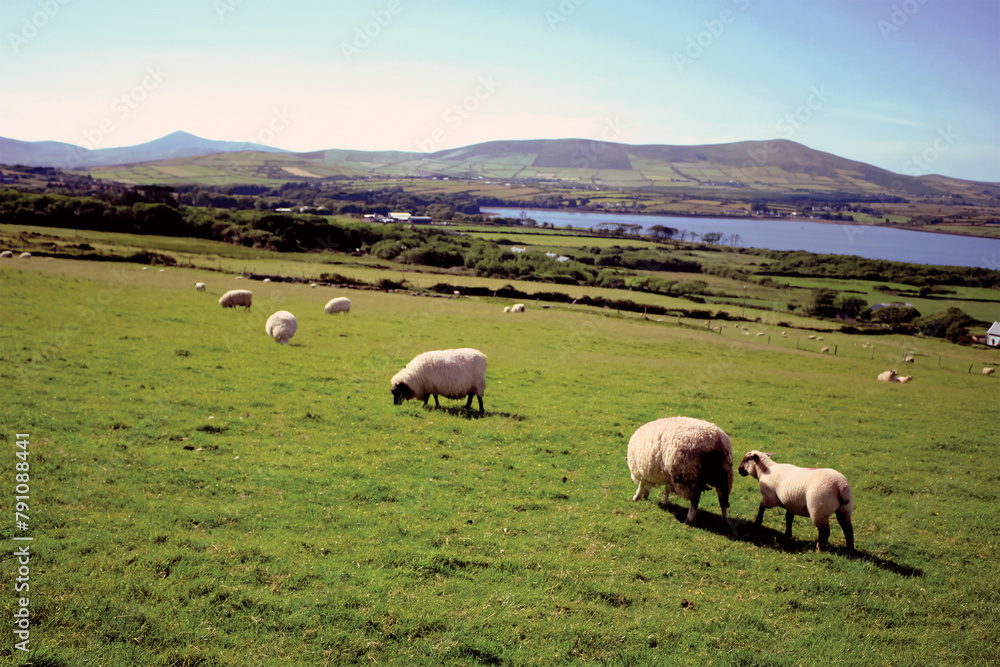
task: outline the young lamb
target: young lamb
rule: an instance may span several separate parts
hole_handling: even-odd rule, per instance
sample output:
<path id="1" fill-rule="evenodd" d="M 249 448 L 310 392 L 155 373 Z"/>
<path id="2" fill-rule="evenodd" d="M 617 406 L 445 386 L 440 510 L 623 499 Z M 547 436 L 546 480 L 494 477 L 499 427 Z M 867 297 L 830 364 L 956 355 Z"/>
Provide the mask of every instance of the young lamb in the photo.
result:
<path id="1" fill-rule="evenodd" d="M 789 464 L 775 463 L 768 454 L 753 450 L 745 455 L 739 467 L 740 476 L 751 476 L 759 482 L 762 497 L 755 523 L 761 525 L 765 508 L 780 506 L 786 510 L 786 522 L 785 539 L 791 539 L 793 516 L 809 516 L 818 530 L 817 551 L 826 550 L 830 532 L 829 523 L 830 515 L 835 513 L 844 533 L 848 550 L 854 551 L 852 520 L 853 502 L 851 489 L 846 477 L 838 471 L 827 468 L 802 468 Z"/>
<path id="2" fill-rule="evenodd" d="M 984 367 L 982 370 L 982 374 L 985 375 L 990 375 L 994 374 L 995 370 L 993 367 Z"/>
<path id="3" fill-rule="evenodd" d="M 248 312 L 251 307 L 253 292 L 246 290 L 230 290 L 223 295 L 219 300 L 219 305 L 225 308 L 230 308 L 240 306 L 245 307 Z"/>
<path id="4" fill-rule="evenodd" d="M 266 323 L 265 328 L 266 333 L 270 336 L 277 342 L 281 344 L 287 344 L 295 333 L 297 328 L 297 321 L 293 314 L 287 311 L 277 311 L 269 317 Z"/>
<path id="5" fill-rule="evenodd" d="M 898 376 L 895 380 L 899 383 L 907 383 L 912 381 L 913 377 L 911 376 Z"/>
<path id="6" fill-rule="evenodd" d="M 350 300 L 345 297 L 339 297 L 332 299 L 326 304 L 324 309 L 326 314 L 331 314 L 343 312 L 345 314 L 350 312 L 351 304 Z"/>
<path id="7" fill-rule="evenodd" d="M 486 383 L 485 377 L 487 362 L 486 356 L 477 350 L 469 348 L 425 352 L 417 356 L 391 379 L 391 390 L 394 405 L 401 405 L 403 401 L 416 398 L 426 405 L 430 396 L 434 397 L 435 407 L 439 407 L 438 395 L 455 399 L 468 397 L 466 409 L 471 409 L 473 396 L 478 398 L 480 414 L 484 413 L 483 399 Z"/>
<path id="8" fill-rule="evenodd" d="M 206 287 L 205 283 L 201 282 L 196 282 L 195 285 L 196 290 L 202 292 L 206 291 Z"/>
<path id="9" fill-rule="evenodd" d="M 897 374 L 896 370 L 890 370 L 881 373 L 877 376 L 877 380 L 885 382 L 896 382 Z"/>
<path id="10" fill-rule="evenodd" d="M 639 485 L 632 501 L 646 499 L 651 489 L 661 485 L 665 485 L 664 506 L 672 492 L 691 502 L 685 523 L 692 524 L 696 515 L 701 493 L 710 487 L 715 487 L 723 518 L 733 532 L 727 513 L 733 478 L 730 438 L 718 426 L 706 421 L 684 417 L 673 417 L 652 421 L 638 428 L 629 440 L 627 459 L 632 481 Z"/>

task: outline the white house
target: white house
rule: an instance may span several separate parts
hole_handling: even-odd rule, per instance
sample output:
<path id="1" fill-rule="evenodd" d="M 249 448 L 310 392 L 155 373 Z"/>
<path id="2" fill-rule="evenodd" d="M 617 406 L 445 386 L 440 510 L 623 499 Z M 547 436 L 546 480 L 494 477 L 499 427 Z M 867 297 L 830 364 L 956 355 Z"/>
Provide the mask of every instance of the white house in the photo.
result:
<path id="1" fill-rule="evenodd" d="M 993 347 L 1000 347 L 1000 322 L 994 322 L 987 332 L 986 337 L 986 345 Z"/>

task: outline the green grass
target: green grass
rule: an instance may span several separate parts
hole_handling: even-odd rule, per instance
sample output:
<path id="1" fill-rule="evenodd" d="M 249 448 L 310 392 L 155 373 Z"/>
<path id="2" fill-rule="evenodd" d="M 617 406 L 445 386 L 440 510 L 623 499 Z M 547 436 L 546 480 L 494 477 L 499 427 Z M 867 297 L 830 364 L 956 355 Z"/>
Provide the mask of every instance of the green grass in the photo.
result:
<path id="1" fill-rule="evenodd" d="M 998 541 L 998 379 L 966 373 L 967 363 L 996 364 L 998 354 L 930 342 L 911 368 L 914 383 L 890 385 L 874 381 L 888 359 L 842 352 L 835 357 L 761 338 L 585 309 L 553 308 L 510 317 L 491 299 L 437 299 L 351 290 L 352 312 L 335 318 L 321 311 L 335 290 L 277 283 L 253 283 L 253 312 L 222 311 L 216 296 L 241 282 L 204 269 L 141 270 L 135 265 L 33 260 L 0 262 L 0 378 L 4 396 L 0 432 L 10 472 L 15 433 L 31 433 L 32 658 L 56 665 L 592 664 L 789 665 L 991 665 L 1000 660 Z M 681 523 L 687 504 L 635 503 L 624 456 L 629 434 L 644 422 L 674 413 L 710 419 L 730 433 L 737 457 L 750 448 L 777 452 L 777 460 L 840 469 L 852 480 L 858 558 L 842 554 L 843 536 L 835 526 L 828 555 L 811 552 L 814 528 L 799 517 L 790 545 L 779 539 L 784 519 L 773 509 L 759 530 L 749 526 L 760 495 L 751 480 L 735 477 L 731 510 L 742 537 L 729 539 L 710 492 L 695 527 Z M 477 419 L 446 399 L 441 410 L 391 405 L 388 379 L 414 355 L 427 349 L 476 346 L 489 356 L 486 416 Z M 300 327 L 290 346 L 278 346 L 263 333 L 264 318 L 278 308 L 295 312 Z M 13 594 L 5 586 L 0 625 L 12 628 Z M 0 558 L 5 574 L 16 566 L 8 548 Z M 875 344 L 906 346 L 910 339 L 879 339 Z M 209 282 L 209 294 L 193 291 L 196 280 Z"/>

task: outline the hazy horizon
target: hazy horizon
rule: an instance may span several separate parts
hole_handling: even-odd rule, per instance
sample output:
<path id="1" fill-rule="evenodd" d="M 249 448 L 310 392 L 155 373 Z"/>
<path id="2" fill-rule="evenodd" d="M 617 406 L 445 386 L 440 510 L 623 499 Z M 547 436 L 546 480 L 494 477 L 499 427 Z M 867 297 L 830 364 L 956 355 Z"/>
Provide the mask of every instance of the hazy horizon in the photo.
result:
<path id="1" fill-rule="evenodd" d="M 5 66 L 0 71 L 0 135 L 24 141 L 55 140 L 96 149 L 142 144 L 181 130 L 211 140 L 250 141 L 298 152 L 328 149 L 435 151 L 489 141 L 576 138 L 634 144 L 695 145 L 780 138 L 907 175 L 937 174 L 980 181 L 1000 182 L 1000 4 L 992 0 L 861 2 L 854 0 L 740 0 L 612 3 L 608 0 L 507 1 L 493 4 L 388 0 L 332 6 L 316 2 L 259 3 L 242 0 L 183 0 L 174 3 L 102 2 L 99 8 L 70 0 L 9 0 L 0 6 Z"/>

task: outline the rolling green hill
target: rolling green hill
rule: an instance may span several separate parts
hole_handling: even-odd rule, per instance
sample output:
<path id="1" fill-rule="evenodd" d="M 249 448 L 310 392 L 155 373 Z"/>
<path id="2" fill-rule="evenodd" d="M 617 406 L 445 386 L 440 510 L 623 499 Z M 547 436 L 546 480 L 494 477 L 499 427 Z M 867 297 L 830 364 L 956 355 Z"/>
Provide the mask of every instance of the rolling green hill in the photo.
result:
<path id="1" fill-rule="evenodd" d="M 969 181 L 938 176 L 915 177 L 902 175 L 785 140 L 741 142 L 703 146 L 633 145 L 577 139 L 498 141 L 429 153 L 378 151 L 327 150 L 303 153 L 234 152 L 92 168 L 86 172 L 94 177 L 138 183 L 223 185 L 235 183 L 270 183 L 293 180 L 375 176 L 517 181 L 544 181 L 586 187 L 616 187 L 654 191 L 698 191 L 742 195 L 807 192 L 909 197 L 913 196 L 983 198 L 1000 196 L 1000 184 Z"/>

